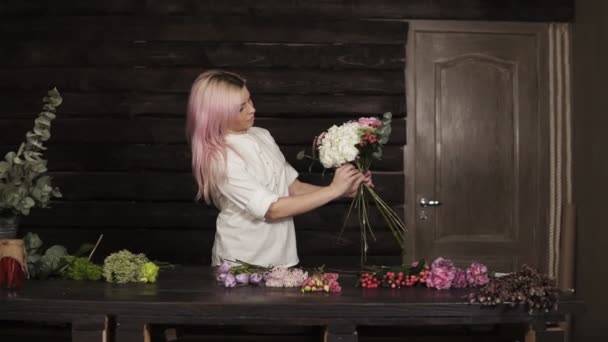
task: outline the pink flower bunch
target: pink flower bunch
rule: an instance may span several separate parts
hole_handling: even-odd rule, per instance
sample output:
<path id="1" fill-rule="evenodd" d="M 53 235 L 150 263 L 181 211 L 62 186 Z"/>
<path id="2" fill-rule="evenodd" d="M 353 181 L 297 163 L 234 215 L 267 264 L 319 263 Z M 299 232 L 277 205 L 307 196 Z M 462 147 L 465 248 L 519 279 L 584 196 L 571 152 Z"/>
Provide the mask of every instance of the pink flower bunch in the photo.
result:
<path id="1" fill-rule="evenodd" d="M 455 267 L 452 261 L 450 260 L 439 257 L 431 264 L 431 272 L 427 282 L 427 286 L 441 290 L 448 289 L 452 287 L 457 288 L 473 287 L 482 286 L 489 282 L 488 267 L 480 263 L 473 263 L 465 270 Z"/>
<path id="2" fill-rule="evenodd" d="M 319 273 L 307 278 L 302 284 L 302 293 L 311 292 L 320 292 L 322 291 L 327 292 L 336 293 L 341 291 L 341 287 L 338 282 L 338 277 L 339 277 L 337 273 Z"/>
<path id="3" fill-rule="evenodd" d="M 480 263 L 472 263 L 470 267 L 466 269 L 466 274 L 467 282 L 471 287 L 482 286 L 489 282 L 488 270 L 487 266 Z"/>
<path id="4" fill-rule="evenodd" d="M 267 287 L 300 287 L 304 281 L 308 278 L 308 272 L 303 271 L 302 269 L 296 268 L 274 267 L 268 272 L 264 274 L 265 283 Z"/>

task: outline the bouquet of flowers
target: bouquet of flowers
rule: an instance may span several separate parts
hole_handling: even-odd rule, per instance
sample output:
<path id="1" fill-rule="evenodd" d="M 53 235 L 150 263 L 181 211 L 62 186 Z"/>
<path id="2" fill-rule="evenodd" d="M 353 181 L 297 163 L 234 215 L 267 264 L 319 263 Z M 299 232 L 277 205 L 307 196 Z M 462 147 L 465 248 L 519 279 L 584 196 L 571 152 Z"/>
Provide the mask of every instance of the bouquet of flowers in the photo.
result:
<path id="1" fill-rule="evenodd" d="M 334 125 L 325 132 L 314 138 L 312 146 L 312 156 L 305 155 L 303 151 L 298 154 L 299 159 L 306 157 L 319 161 L 327 169 L 338 167 L 350 162 L 363 172 L 369 171 L 373 160 L 380 160 L 382 156 L 382 147 L 388 142 L 391 132 L 391 125 L 392 113 L 386 112 L 381 119 L 373 117 L 362 117 L 355 121 L 350 121 L 338 126 Z M 399 246 L 404 250 L 406 228 L 402 220 L 380 196 L 369 186 L 362 184 L 352 202 L 345 221 L 345 225 L 354 207 L 357 211 L 361 234 L 362 264 L 365 262 L 368 249 L 368 236 L 376 240 L 369 220 L 370 202 L 378 209 L 381 215 L 386 222 Z"/>

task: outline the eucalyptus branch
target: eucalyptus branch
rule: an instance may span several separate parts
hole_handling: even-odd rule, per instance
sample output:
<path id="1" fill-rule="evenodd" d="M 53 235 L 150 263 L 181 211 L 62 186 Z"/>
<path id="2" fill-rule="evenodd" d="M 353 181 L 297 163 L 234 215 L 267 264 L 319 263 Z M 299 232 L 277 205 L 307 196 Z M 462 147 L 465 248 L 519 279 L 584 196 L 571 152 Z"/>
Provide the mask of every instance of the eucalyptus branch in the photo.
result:
<path id="1" fill-rule="evenodd" d="M 11 151 L 5 154 L 5 161 L 0 161 L 0 215 L 9 212 L 14 215 L 28 215 L 32 207 L 46 207 L 51 197 L 61 197 L 61 193 L 58 188 L 51 187 L 51 177 L 42 174 L 47 172 L 47 162 L 43 157 L 42 151 L 47 150 L 43 143 L 50 139 L 51 135 L 50 130 L 51 122 L 56 116 L 56 108 L 62 103 L 62 99 L 57 89 L 53 87 L 43 99 L 44 104 L 42 110 L 35 120 L 33 129 L 25 134 L 25 142 L 20 145 L 17 152 Z"/>

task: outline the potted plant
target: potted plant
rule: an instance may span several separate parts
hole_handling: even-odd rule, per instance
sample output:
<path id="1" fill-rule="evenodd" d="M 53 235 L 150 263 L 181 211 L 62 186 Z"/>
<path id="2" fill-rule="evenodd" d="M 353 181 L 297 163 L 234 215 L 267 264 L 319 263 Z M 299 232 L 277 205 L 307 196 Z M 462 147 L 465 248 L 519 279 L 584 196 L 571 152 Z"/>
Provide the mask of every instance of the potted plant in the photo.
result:
<path id="1" fill-rule="evenodd" d="M 17 152 L 12 151 L 8 152 L 0 163 L 0 239 L 14 239 L 17 234 L 18 221 L 21 215 L 28 215 L 32 207 L 47 207 L 51 197 L 61 197 L 60 189 L 52 187 L 50 176 L 46 175 L 47 169 L 47 162 L 43 157 L 43 152 L 46 148 L 42 144 L 50 138 L 51 121 L 55 118 L 56 107 L 62 104 L 62 98 L 55 87 L 43 99 L 43 108 L 35 122 L 33 130 L 27 132 L 25 142 L 21 144 Z"/>

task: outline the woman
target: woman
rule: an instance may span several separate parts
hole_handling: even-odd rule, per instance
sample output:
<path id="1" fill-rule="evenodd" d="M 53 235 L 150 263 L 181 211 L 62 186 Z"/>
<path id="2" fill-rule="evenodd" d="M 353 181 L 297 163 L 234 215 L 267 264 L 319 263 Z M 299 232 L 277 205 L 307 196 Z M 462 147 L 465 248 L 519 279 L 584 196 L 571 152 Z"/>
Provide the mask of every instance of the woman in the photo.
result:
<path id="1" fill-rule="evenodd" d="M 298 263 L 293 216 L 310 211 L 343 196 L 353 197 L 362 181 L 371 184 L 370 175 L 365 176 L 350 164 L 338 168 L 330 185 L 323 187 L 297 181 L 298 172 L 288 164 L 274 140 L 267 130 L 254 126 L 255 109 L 244 80 L 236 74 L 219 70 L 210 70 L 201 74 L 192 85 L 189 101 L 186 133 L 191 146 L 193 175 L 198 185 L 197 200 L 203 199 L 207 204 L 214 204 L 220 211 L 217 220 L 217 228 L 212 254 L 212 265 L 218 265 L 224 260 L 240 260 L 264 266 L 292 266 Z"/>

